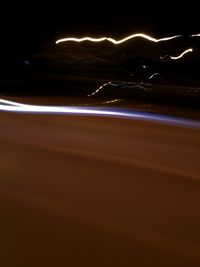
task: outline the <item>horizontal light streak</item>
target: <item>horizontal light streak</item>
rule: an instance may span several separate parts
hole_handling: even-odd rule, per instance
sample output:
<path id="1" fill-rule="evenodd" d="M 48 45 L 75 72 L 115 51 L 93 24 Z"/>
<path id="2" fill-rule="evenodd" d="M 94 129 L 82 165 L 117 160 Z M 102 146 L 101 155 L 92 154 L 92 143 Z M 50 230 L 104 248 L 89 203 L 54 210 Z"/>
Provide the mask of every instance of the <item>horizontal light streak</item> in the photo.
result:
<path id="1" fill-rule="evenodd" d="M 199 32 L 198 34 L 193 34 L 189 36 L 191 37 L 200 37 L 200 36 Z"/>
<path id="2" fill-rule="evenodd" d="M 149 41 L 156 42 L 156 43 L 159 42 L 168 41 L 182 36 L 180 35 L 178 35 L 157 39 L 151 36 L 144 33 L 135 33 L 137 34 L 133 34 L 121 39 L 117 40 L 113 38 L 107 37 L 95 38 L 91 37 L 87 37 L 79 38 L 71 37 L 59 39 L 56 41 L 56 45 L 57 44 L 64 42 L 70 42 L 68 41 L 78 42 L 82 42 L 86 41 L 95 42 L 99 42 L 108 41 L 116 45 L 118 45 L 134 38 L 143 38 Z"/>
<path id="3" fill-rule="evenodd" d="M 162 123 L 173 124 L 179 126 L 198 128 L 200 128 L 200 122 L 188 119 L 177 118 L 169 116 L 164 115 L 160 115 L 146 112 L 141 112 L 130 110 L 117 108 L 113 109 L 109 108 L 105 109 L 101 108 L 97 108 L 75 107 L 52 106 L 34 105 L 24 104 L 16 102 L 0 99 L 0 106 L 0 111 L 14 112 L 31 113 L 57 114 L 61 114 L 84 115 L 96 115 L 113 117 L 130 118 L 157 122 Z"/>

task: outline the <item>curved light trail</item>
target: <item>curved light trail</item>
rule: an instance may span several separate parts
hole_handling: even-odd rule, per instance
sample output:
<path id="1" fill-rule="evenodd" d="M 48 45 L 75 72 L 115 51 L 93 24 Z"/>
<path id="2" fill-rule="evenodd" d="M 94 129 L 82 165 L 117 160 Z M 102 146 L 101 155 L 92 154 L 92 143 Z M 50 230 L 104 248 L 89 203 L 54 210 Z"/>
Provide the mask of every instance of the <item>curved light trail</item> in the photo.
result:
<path id="1" fill-rule="evenodd" d="M 161 123 L 173 124 L 174 125 L 188 127 L 196 128 L 200 129 L 200 122 L 193 120 L 189 119 L 177 118 L 171 116 L 161 115 L 145 112 L 141 112 L 132 110 L 116 108 L 115 109 L 107 108 L 108 109 L 102 108 L 98 108 L 92 107 L 89 108 L 85 107 L 80 107 L 72 106 L 74 107 L 54 106 L 32 105 L 26 104 L 0 99 L 0 111 L 14 112 L 31 113 L 57 114 L 61 114 L 84 115 L 94 115 L 107 116 L 112 117 L 110 116 L 125 118 L 130 118 L 142 120 L 153 121 Z"/>
<path id="2" fill-rule="evenodd" d="M 190 48 L 184 51 L 179 55 L 177 56 L 170 56 L 170 59 L 175 60 L 182 58 L 185 54 L 193 52 L 193 50 L 194 49 Z"/>
<path id="3" fill-rule="evenodd" d="M 140 37 L 153 42 L 159 42 L 168 41 L 176 38 L 181 37 L 181 35 L 177 35 L 169 37 L 165 37 L 163 38 L 157 39 L 149 35 L 142 33 L 135 33 L 137 34 L 133 34 L 121 39 L 117 40 L 113 38 L 107 37 L 96 38 L 90 37 L 77 38 L 71 37 L 59 39 L 54 43 L 58 44 L 64 42 L 70 42 L 68 41 L 79 42 L 89 41 L 92 42 L 97 42 L 108 41 L 116 45 L 118 45 L 122 43 L 126 42 L 131 39 Z"/>
<path id="4" fill-rule="evenodd" d="M 96 90 L 92 93 L 88 95 L 88 97 L 92 96 L 99 92 L 101 89 L 110 84 L 112 84 L 112 82 L 108 82 L 106 83 L 105 83 L 102 85 Z"/>

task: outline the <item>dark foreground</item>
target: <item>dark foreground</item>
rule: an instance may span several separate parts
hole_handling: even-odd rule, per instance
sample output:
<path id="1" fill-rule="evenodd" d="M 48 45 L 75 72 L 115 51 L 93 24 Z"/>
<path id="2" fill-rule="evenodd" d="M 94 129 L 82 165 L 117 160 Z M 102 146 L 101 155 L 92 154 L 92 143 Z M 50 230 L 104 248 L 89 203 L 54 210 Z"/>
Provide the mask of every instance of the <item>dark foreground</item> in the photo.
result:
<path id="1" fill-rule="evenodd" d="M 1 112 L 0 117 L 0 233 L 0 266 L 4 267 L 85 266 L 99 267 L 106 266 L 182 266 L 200 266 L 200 167 L 199 163 L 200 155 L 200 130 L 127 119 L 74 116 L 15 114 Z"/>

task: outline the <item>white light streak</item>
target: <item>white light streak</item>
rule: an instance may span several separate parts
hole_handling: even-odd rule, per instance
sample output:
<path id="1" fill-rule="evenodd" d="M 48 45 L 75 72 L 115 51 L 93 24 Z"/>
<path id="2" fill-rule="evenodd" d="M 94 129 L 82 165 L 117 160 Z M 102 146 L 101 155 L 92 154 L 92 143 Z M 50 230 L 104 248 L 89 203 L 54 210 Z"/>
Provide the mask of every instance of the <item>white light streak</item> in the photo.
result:
<path id="1" fill-rule="evenodd" d="M 190 37 L 200 37 L 200 34 L 192 34 L 194 35 L 190 35 Z"/>
<path id="2" fill-rule="evenodd" d="M 184 51 L 179 55 L 177 56 L 170 56 L 170 59 L 175 60 L 182 58 L 185 54 L 193 52 L 193 50 L 194 49 L 190 48 Z"/>
<path id="3" fill-rule="evenodd" d="M 172 124 L 180 126 L 198 128 L 200 128 L 200 122 L 188 119 L 182 119 L 164 115 L 160 115 L 151 113 L 134 111 L 135 110 L 112 109 L 91 108 L 81 107 L 73 107 L 53 106 L 31 105 L 0 99 L 0 106 L 0 111 L 14 112 L 31 113 L 59 114 L 63 114 L 86 115 L 95 115 L 120 117 L 125 118 L 130 118 L 157 122 L 162 123 Z"/>
<path id="4" fill-rule="evenodd" d="M 177 35 L 169 37 L 166 37 L 158 39 L 155 38 L 143 33 L 137 33 L 128 36 L 122 39 L 117 40 L 113 38 L 107 37 L 96 38 L 90 37 L 76 38 L 72 37 L 60 39 L 57 40 L 56 43 L 57 44 L 64 42 L 70 42 L 68 41 L 78 42 L 89 41 L 93 42 L 97 42 L 108 41 L 116 45 L 118 45 L 122 43 L 126 42 L 131 39 L 136 38 L 143 38 L 149 41 L 156 42 L 156 43 L 159 42 L 168 41 L 176 38 L 181 37 L 181 35 Z"/>
<path id="5" fill-rule="evenodd" d="M 106 40 L 108 38 L 104 37 L 98 38 L 86 37 L 80 38 L 68 37 L 70 38 L 65 38 L 57 40 L 56 43 L 57 44 L 63 42 L 71 41 L 76 42 L 90 41 L 93 42 L 101 42 Z"/>
<path id="6" fill-rule="evenodd" d="M 0 103 L 1 103 L 14 106 L 26 106 L 28 105 L 24 104 L 12 101 L 1 99 L 0 98 Z"/>
<path id="7" fill-rule="evenodd" d="M 159 73 L 155 73 L 153 74 L 148 78 L 149 80 L 158 75 L 159 75 Z"/>

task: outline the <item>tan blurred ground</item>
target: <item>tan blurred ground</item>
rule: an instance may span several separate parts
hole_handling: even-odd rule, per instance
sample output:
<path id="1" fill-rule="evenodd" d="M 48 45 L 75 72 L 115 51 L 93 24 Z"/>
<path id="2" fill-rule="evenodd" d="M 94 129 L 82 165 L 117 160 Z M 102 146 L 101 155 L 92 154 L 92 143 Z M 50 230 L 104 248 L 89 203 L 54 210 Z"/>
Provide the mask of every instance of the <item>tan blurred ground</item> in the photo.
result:
<path id="1" fill-rule="evenodd" d="M 74 116 L 18 114 L 0 113 L 0 253 L 0 266 L 4 267 L 85 266 L 101 267 L 106 266 L 189 266 L 194 267 L 200 265 L 200 131 L 186 128 L 128 119 Z"/>

